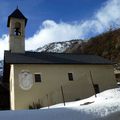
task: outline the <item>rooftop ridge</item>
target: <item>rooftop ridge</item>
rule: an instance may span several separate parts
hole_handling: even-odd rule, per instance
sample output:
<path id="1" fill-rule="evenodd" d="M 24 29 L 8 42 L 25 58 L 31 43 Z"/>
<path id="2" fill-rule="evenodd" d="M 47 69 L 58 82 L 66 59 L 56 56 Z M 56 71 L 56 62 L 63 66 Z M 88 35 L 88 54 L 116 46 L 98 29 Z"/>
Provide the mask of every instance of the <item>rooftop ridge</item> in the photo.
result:
<path id="1" fill-rule="evenodd" d="M 8 17 L 7 27 L 11 26 L 10 25 L 10 20 L 12 16 L 14 18 L 25 19 L 25 26 L 27 22 L 27 19 L 18 8 L 18 6 Z"/>

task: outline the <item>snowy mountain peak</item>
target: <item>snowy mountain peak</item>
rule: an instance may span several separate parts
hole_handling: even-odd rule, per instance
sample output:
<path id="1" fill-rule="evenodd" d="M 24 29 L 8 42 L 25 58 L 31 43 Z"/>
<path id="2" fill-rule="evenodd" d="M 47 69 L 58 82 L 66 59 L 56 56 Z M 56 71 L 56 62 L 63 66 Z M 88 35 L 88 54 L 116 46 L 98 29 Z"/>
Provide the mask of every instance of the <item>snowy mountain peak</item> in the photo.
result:
<path id="1" fill-rule="evenodd" d="M 83 43 L 83 40 L 79 39 L 76 40 L 67 41 L 61 42 L 54 42 L 46 45 L 37 49 L 36 48 L 36 52 L 55 52 L 60 53 L 64 52 L 69 48 L 77 44 L 81 45 L 79 44 Z"/>

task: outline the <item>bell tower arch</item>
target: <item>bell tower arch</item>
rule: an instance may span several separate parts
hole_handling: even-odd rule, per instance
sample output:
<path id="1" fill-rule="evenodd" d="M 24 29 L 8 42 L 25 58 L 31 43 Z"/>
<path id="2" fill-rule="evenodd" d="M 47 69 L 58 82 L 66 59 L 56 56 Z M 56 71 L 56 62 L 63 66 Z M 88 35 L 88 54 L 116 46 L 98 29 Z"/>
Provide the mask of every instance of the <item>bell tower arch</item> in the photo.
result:
<path id="1" fill-rule="evenodd" d="M 8 19 L 7 26 L 9 29 L 9 49 L 11 52 L 12 53 L 24 53 L 25 51 L 25 27 L 27 22 L 27 18 L 23 15 L 19 9 L 17 8 L 12 14 L 8 16 Z"/>

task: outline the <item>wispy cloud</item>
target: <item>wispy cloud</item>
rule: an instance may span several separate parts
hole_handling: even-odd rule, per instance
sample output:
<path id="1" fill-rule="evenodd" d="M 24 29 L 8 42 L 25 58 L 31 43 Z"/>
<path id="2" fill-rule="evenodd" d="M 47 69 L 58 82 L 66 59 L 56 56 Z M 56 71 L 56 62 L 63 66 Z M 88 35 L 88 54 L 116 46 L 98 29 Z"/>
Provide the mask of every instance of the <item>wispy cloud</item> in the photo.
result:
<path id="1" fill-rule="evenodd" d="M 119 26 L 120 24 L 120 12 L 119 14 L 120 6 L 120 0 L 109 0 L 103 4 L 99 10 L 95 12 L 91 18 L 85 21 L 80 22 L 76 22 L 70 23 L 60 22 L 58 23 L 52 20 L 44 20 L 38 31 L 31 37 L 26 39 L 26 50 L 32 50 L 44 45 L 51 42 L 55 42 L 68 40 L 75 39 L 84 39 L 97 34 L 101 33 L 105 31 L 112 25 L 116 25 Z M 8 41 L 8 37 L 7 35 L 3 35 L 1 39 L 0 37 L 0 51 L 1 55 L 0 58 L 4 57 L 3 56 L 3 50 L 8 48 L 6 46 Z"/>
<path id="2" fill-rule="evenodd" d="M 8 50 L 8 44 L 9 36 L 5 34 L 1 36 L 3 37 L 0 38 L 0 60 L 3 59 L 4 50 Z"/>
<path id="3" fill-rule="evenodd" d="M 81 22 L 77 22 L 72 24 L 63 22 L 56 23 L 55 21 L 51 20 L 45 20 L 40 28 L 33 37 L 27 39 L 26 44 L 26 48 L 27 50 L 31 49 L 35 49 L 38 47 L 43 46 L 43 45 L 51 42 L 55 42 L 68 40 L 80 38 L 78 39 L 85 39 L 93 35 L 95 35 L 101 33 L 105 31 L 112 25 L 120 25 L 120 11 L 119 13 L 120 7 L 120 0 L 107 0 L 109 1 L 105 2 L 101 8 L 93 14 L 92 18 L 91 18 L 88 20 Z"/>
<path id="4" fill-rule="evenodd" d="M 83 33 L 82 33 L 81 29 L 78 24 L 75 24 L 71 25 L 73 24 L 63 23 L 65 22 L 56 23 L 55 21 L 51 20 L 47 20 L 43 22 L 41 27 L 40 30 L 39 29 L 33 37 L 27 39 L 26 42 L 26 47 L 27 51 L 29 49 L 36 49 L 36 48 L 44 45 L 48 43 L 60 41 L 71 40 L 69 39 L 79 38 L 81 37 Z"/>
<path id="5" fill-rule="evenodd" d="M 120 0 L 109 0 L 103 5 L 105 6 L 101 7 L 101 9 L 96 13 L 95 17 L 96 21 L 98 21 L 101 25 L 101 27 L 102 25 L 104 29 L 104 25 L 106 27 L 108 27 L 112 24 L 120 25 L 120 11 L 119 13 L 120 5 Z"/>

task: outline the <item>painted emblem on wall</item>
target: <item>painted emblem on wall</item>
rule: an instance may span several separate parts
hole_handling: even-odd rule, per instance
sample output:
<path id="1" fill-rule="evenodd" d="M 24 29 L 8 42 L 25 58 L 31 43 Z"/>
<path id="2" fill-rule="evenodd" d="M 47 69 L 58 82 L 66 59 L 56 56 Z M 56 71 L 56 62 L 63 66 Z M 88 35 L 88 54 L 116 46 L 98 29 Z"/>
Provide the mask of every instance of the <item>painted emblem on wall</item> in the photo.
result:
<path id="1" fill-rule="evenodd" d="M 28 71 L 21 71 L 19 74 L 19 87 L 20 85 L 21 89 L 26 90 L 32 89 L 31 88 L 33 84 L 33 75 Z"/>

